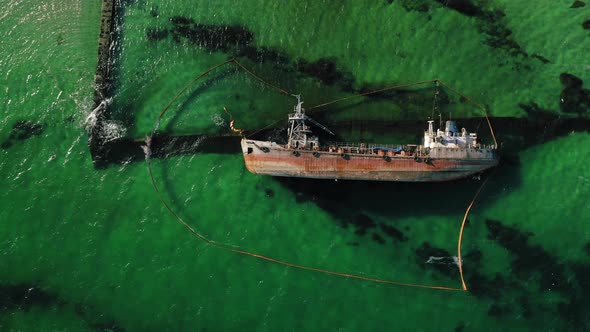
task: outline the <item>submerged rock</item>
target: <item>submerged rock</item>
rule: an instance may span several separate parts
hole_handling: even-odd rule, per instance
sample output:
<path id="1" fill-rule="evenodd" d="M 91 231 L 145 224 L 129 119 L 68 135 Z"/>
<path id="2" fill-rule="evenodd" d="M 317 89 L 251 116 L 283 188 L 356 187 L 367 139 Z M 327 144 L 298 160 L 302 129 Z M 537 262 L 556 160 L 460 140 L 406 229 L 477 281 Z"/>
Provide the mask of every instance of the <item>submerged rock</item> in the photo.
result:
<path id="1" fill-rule="evenodd" d="M 424 242 L 420 247 L 415 250 L 418 264 L 426 268 L 432 268 L 445 275 L 451 277 L 457 277 L 459 274 L 455 259 L 447 250 L 431 246 L 429 243 Z"/>

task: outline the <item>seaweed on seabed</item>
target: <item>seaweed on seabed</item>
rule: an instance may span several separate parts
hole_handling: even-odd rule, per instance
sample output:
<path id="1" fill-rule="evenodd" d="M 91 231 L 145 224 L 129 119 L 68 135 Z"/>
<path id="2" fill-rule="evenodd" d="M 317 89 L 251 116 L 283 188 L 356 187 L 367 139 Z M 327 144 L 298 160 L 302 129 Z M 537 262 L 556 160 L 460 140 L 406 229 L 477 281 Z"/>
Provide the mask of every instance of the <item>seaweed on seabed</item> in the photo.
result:
<path id="1" fill-rule="evenodd" d="M 13 310 L 11 309 L 28 310 L 31 306 L 48 307 L 61 303 L 57 295 L 47 292 L 31 284 L 16 284 L 14 285 L 0 285 L 0 310 Z"/>
<path id="2" fill-rule="evenodd" d="M 388 225 L 381 223 L 379 226 L 384 233 L 391 237 L 394 241 L 399 242 L 397 241 L 402 242 L 407 241 L 408 238 L 405 236 L 403 232 L 393 226 Z"/>
<path id="3" fill-rule="evenodd" d="M 488 311 L 488 315 L 491 316 L 498 317 L 510 314 L 512 311 L 508 306 L 504 305 L 492 304 Z"/>
<path id="4" fill-rule="evenodd" d="M 502 246 L 510 251 L 514 257 L 511 263 L 512 271 L 522 278 L 530 279 L 531 273 L 538 272 L 539 276 L 539 287 L 541 290 L 546 289 L 559 289 L 564 290 L 568 288 L 567 278 L 565 272 L 564 265 L 560 263 L 555 256 L 551 255 L 540 246 L 536 245 L 529 245 L 528 240 L 530 234 L 524 233 L 515 228 L 501 224 L 498 220 L 487 219 L 486 223 L 489 233 L 488 238 L 496 241 Z"/>
<path id="5" fill-rule="evenodd" d="M 175 16 L 170 18 L 170 22 L 175 26 L 170 32 L 174 35 L 174 41 L 180 41 L 179 37 L 183 37 L 193 43 L 212 51 L 222 51 L 226 52 L 230 50 L 240 49 L 249 45 L 254 39 L 254 34 L 244 27 L 240 26 L 227 26 L 196 23 L 193 19 L 180 16 Z"/>
<path id="6" fill-rule="evenodd" d="M 496 241 L 514 256 L 511 271 L 520 279 L 521 283 L 510 288 L 520 287 L 521 291 L 525 289 L 524 284 L 529 284 L 532 276 L 539 276 L 539 291 L 558 291 L 569 301 L 558 304 L 556 310 L 565 320 L 577 324 L 583 330 L 590 329 L 590 299 L 586 296 L 590 291 L 590 265 L 581 263 L 568 263 L 562 262 L 557 258 L 538 245 L 532 245 L 528 243 L 529 234 L 524 233 L 514 227 L 507 226 L 495 220 L 487 219 L 486 223 L 490 238 Z M 527 306 L 522 309 L 526 312 Z"/>
<path id="7" fill-rule="evenodd" d="M 452 9 L 458 12 L 467 16 L 478 16 L 482 15 L 483 11 L 479 7 L 475 5 L 469 0 L 435 0 L 444 6 Z"/>
<path id="8" fill-rule="evenodd" d="M 367 215 L 363 214 L 358 214 L 352 218 L 347 219 L 347 223 L 353 224 L 356 228 L 355 233 L 356 234 L 361 236 L 366 234 L 368 229 L 374 228 L 376 227 L 376 223 L 370 218 Z"/>
<path id="9" fill-rule="evenodd" d="M 345 91 L 352 91 L 352 87 L 354 80 L 352 74 L 338 70 L 335 58 L 321 58 L 314 62 L 309 62 L 303 59 L 299 59 L 297 62 L 297 67 L 298 71 L 316 78 L 326 85 L 334 85 L 339 84 Z"/>
<path id="10" fill-rule="evenodd" d="M 385 241 L 382 236 L 381 236 L 377 233 L 372 233 L 372 239 L 380 244 L 385 244 Z"/>
<path id="11" fill-rule="evenodd" d="M 146 34 L 149 41 L 155 41 L 164 39 L 168 37 L 169 30 L 165 29 L 153 28 L 148 28 Z"/>
<path id="12" fill-rule="evenodd" d="M 429 8 L 429 3 L 425 0 L 398 0 L 398 3 L 407 11 L 409 11 L 428 12 Z M 390 4 L 394 2 L 394 0 L 387 0 Z"/>
<path id="13" fill-rule="evenodd" d="M 275 194 L 273 190 L 269 188 L 266 188 L 264 189 L 265 195 L 267 198 L 271 198 L 274 197 L 274 193 Z"/>
<path id="14" fill-rule="evenodd" d="M 45 128 L 42 124 L 36 123 L 30 121 L 20 120 L 15 123 L 12 128 L 10 135 L 7 140 L 2 143 L 1 148 L 6 149 L 12 146 L 14 142 L 19 141 L 23 141 L 30 138 L 34 136 L 38 136 L 42 134 Z"/>
<path id="15" fill-rule="evenodd" d="M 262 63 L 265 62 L 271 62 L 275 65 L 282 66 L 284 67 L 290 65 L 291 61 L 290 57 L 285 53 L 276 49 L 267 47 L 259 47 L 245 46 L 238 50 L 236 55 L 245 57 L 254 62 Z"/>
<path id="16" fill-rule="evenodd" d="M 561 73 L 559 78 L 564 88 L 561 93 L 560 98 L 560 108 L 563 112 L 572 113 L 577 113 L 581 115 L 588 112 L 590 108 L 590 89 L 583 89 L 583 80 L 569 73 Z"/>
<path id="17" fill-rule="evenodd" d="M 585 6 L 585 3 L 582 1 L 577 0 L 575 1 L 574 1 L 570 7 L 571 8 L 580 8 Z"/>

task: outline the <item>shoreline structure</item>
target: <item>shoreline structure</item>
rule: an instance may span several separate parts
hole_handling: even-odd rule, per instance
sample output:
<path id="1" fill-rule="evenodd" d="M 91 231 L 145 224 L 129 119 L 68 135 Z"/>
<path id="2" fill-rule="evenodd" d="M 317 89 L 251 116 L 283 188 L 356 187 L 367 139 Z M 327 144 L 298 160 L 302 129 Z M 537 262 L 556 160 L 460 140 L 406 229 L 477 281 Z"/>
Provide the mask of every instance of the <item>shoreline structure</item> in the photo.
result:
<path id="1" fill-rule="evenodd" d="M 118 122 L 111 118 L 111 106 L 117 80 L 117 56 L 119 48 L 121 17 L 124 8 L 121 0 L 102 0 L 100 31 L 98 38 L 98 58 L 94 82 L 95 88 L 93 110 L 87 118 L 88 144 L 93 163 L 96 168 L 104 168 L 111 164 L 119 164 L 134 161 L 143 160 L 145 156 L 142 147 L 145 143 L 143 138 L 124 137 L 121 133 L 126 129 Z M 239 138 L 234 136 L 221 135 L 198 135 L 170 136 L 163 134 L 154 136 L 152 144 L 152 158 L 176 154 L 182 154 L 203 152 L 228 153 L 232 154 L 240 152 Z"/>
<path id="2" fill-rule="evenodd" d="M 114 55 L 113 41 L 116 40 L 116 5 L 115 0 L 102 0 L 100 31 L 98 39 L 98 58 L 94 82 L 95 87 L 94 102 L 94 107 L 92 113 L 87 117 L 88 129 L 88 146 L 94 163 L 104 159 L 108 153 L 105 140 L 102 135 L 105 123 L 109 116 L 109 100 L 112 96 L 113 86 L 113 63 L 112 58 Z"/>

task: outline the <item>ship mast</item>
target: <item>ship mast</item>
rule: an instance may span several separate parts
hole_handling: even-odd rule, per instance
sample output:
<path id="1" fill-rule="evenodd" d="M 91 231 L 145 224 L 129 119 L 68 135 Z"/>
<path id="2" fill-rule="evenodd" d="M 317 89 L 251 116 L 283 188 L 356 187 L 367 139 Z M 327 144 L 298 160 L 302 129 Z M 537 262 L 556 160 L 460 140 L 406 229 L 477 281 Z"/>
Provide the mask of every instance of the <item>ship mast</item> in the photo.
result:
<path id="1" fill-rule="evenodd" d="M 307 118 L 302 107 L 303 102 L 301 100 L 301 95 L 292 95 L 297 98 L 297 103 L 294 109 L 294 113 L 289 114 L 288 143 L 288 148 L 303 148 L 307 146 L 308 136 L 311 132 L 308 127 L 305 123 L 306 118 Z"/>
<path id="2" fill-rule="evenodd" d="M 294 95 L 297 99 L 297 104 L 294 108 L 294 113 L 289 114 L 288 143 L 287 148 L 296 148 L 319 149 L 319 140 L 317 136 L 313 135 L 311 131 L 304 121 L 308 121 L 312 123 L 332 135 L 336 135 L 324 126 L 306 115 L 302 106 L 303 102 L 301 100 L 300 95 Z"/>

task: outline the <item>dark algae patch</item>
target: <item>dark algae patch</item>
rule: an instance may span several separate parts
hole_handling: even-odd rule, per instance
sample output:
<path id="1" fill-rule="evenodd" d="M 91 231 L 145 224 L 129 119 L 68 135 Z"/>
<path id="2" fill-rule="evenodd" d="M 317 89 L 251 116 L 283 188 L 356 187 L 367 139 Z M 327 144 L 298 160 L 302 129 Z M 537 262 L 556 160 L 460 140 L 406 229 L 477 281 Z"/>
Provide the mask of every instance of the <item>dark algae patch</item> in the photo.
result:
<path id="1" fill-rule="evenodd" d="M 407 237 L 405 236 L 403 232 L 393 226 L 387 225 L 382 223 L 379 225 L 381 230 L 387 235 L 392 238 L 395 242 L 402 242 L 407 241 Z"/>
<path id="2" fill-rule="evenodd" d="M 370 218 L 367 215 L 363 214 L 357 214 L 357 215 L 349 219 L 348 219 L 347 223 L 354 225 L 356 228 L 355 234 L 360 235 L 365 235 L 369 229 L 375 228 L 376 227 L 376 223 Z"/>
<path id="3" fill-rule="evenodd" d="M 166 39 L 168 36 L 169 31 L 167 29 L 153 28 L 149 28 L 146 33 L 148 40 L 152 41 L 163 40 L 161 39 Z"/>
<path id="4" fill-rule="evenodd" d="M 395 1 L 395 2 L 401 3 L 400 4 L 405 10 L 409 11 L 428 12 L 430 6 L 429 5 L 429 1 L 423 0 L 399 0 Z M 394 1 L 395 0 L 387 0 L 390 4 L 394 2 Z"/>
<path id="5" fill-rule="evenodd" d="M 354 80 L 351 74 L 340 71 L 337 68 L 336 60 L 333 58 L 322 58 L 312 62 L 308 62 L 303 59 L 298 60 L 297 65 L 298 70 L 303 73 L 316 78 L 324 84 L 329 86 L 339 84 L 346 90 L 351 91 Z"/>
<path id="6" fill-rule="evenodd" d="M 265 188 L 264 191 L 265 191 L 265 195 L 267 198 L 271 198 L 274 197 L 274 193 L 275 194 L 273 190 L 269 188 Z"/>
<path id="7" fill-rule="evenodd" d="M 61 308 L 65 310 L 70 310 L 91 326 L 98 331 L 124 331 L 120 324 L 113 320 L 109 320 L 101 314 L 93 317 L 95 308 L 91 305 L 86 305 L 79 303 L 73 304 L 63 300 L 56 294 L 50 291 L 42 289 L 32 284 L 23 284 L 6 284 L 0 285 L 0 314 L 4 313 L 11 314 L 17 311 L 29 312 L 32 308 L 43 309 L 48 311 L 52 311 L 56 308 Z M 0 328 L 2 321 L 0 315 Z"/>
<path id="8" fill-rule="evenodd" d="M 15 309 L 22 310 L 29 310 L 33 306 L 48 307 L 59 304 L 61 302 L 57 296 L 41 289 L 30 284 L 18 284 L 14 285 L 0 285 L 0 310 L 11 310 Z"/>
<path id="9" fill-rule="evenodd" d="M 540 61 L 544 64 L 547 64 L 552 62 L 548 59 L 538 54 L 532 54 L 531 57 L 532 57 L 539 60 Z"/>
<path id="10" fill-rule="evenodd" d="M 36 123 L 30 121 L 22 120 L 18 120 L 13 126 L 9 137 L 1 145 L 2 149 L 6 149 L 10 147 L 15 143 L 19 141 L 23 141 L 35 136 L 38 136 L 42 134 L 44 130 L 44 126 L 42 124 Z"/>
<path id="11" fill-rule="evenodd" d="M 560 109 L 564 112 L 568 113 L 587 114 L 590 107 L 590 89 L 583 89 L 583 80 L 569 73 L 562 73 L 559 78 L 564 88 L 560 95 Z"/>
<path id="12" fill-rule="evenodd" d="M 539 290 L 548 289 L 563 289 L 568 286 L 563 282 L 567 280 L 564 265 L 546 251 L 541 246 L 535 245 L 530 245 L 528 241 L 530 234 L 521 232 L 515 228 L 501 224 L 499 221 L 489 219 L 485 221 L 489 232 L 489 238 L 497 242 L 512 253 L 513 257 L 511 264 L 512 272 L 518 276 L 524 278 L 530 278 L 533 271 L 538 274 Z"/>
<path id="13" fill-rule="evenodd" d="M 570 7 L 571 8 L 580 8 L 585 6 L 585 3 L 582 1 L 576 0 L 578 1 L 574 1 Z"/>
<path id="14" fill-rule="evenodd" d="M 435 0 L 444 6 L 457 11 L 464 15 L 471 16 L 478 16 L 482 15 L 483 11 L 470 0 Z"/>
<path id="15" fill-rule="evenodd" d="M 517 58 L 519 62 L 525 58 L 529 58 L 529 55 L 518 42 L 513 35 L 512 30 L 508 28 L 505 18 L 506 14 L 501 9 L 489 9 L 480 5 L 479 1 L 463 0 L 419 0 L 415 1 L 409 0 L 400 0 L 399 2 L 403 8 L 409 11 L 428 12 L 431 8 L 438 7 L 442 7 L 459 13 L 464 16 L 476 18 L 478 23 L 478 29 L 484 36 L 486 44 L 491 47 L 505 51 L 512 57 Z M 538 54 L 530 56 L 539 60 L 545 64 L 550 62 L 546 58 Z M 520 63 L 515 63 L 514 69 L 530 69 L 530 65 L 524 65 Z"/>
<path id="16" fill-rule="evenodd" d="M 385 240 L 382 236 L 377 233 L 372 233 L 372 239 L 378 243 L 381 244 L 385 244 Z"/>
<path id="17" fill-rule="evenodd" d="M 181 37 L 193 43 L 212 51 L 230 51 L 230 50 L 243 47 L 254 41 L 254 34 L 244 27 L 235 25 L 229 26 L 212 25 L 208 24 L 196 23 L 193 19 L 180 16 L 170 17 L 170 21 L 174 26 L 170 32 L 173 36 L 174 40 L 179 41 Z"/>
<path id="18" fill-rule="evenodd" d="M 315 61 L 310 61 L 300 58 L 295 60 L 279 49 L 263 46 L 255 47 L 255 37 L 253 32 L 243 26 L 237 25 L 215 25 L 199 23 L 190 17 L 174 16 L 169 19 L 171 28 L 151 27 L 146 30 L 146 36 L 148 40 L 153 42 L 165 39 L 170 35 L 178 43 L 184 40 L 213 52 L 223 52 L 235 57 L 244 57 L 256 63 L 270 63 L 287 71 L 296 71 L 307 76 L 316 78 L 325 85 L 340 85 L 344 91 L 353 91 L 354 78 L 352 74 L 339 69 L 335 58 L 321 58 Z"/>
<path id="19" fill-rule="evenodd" d="M 531 291 L 529 287 L 531 283 L 536 284 L 539 292 L 558 292 L 565 300 L 560 302 L 554 307 L 541 307 L 536 310 L 547 311 L 558 314 L 566 321 L 573 322 L 583 330 L 590 329 L 590 301 L 587 296 L 590 291 L 590 264 L 564 261 L 553 255 L 541 246 L 530 244 L 528 239 L 534 235 L 522 231 L 512 226 L 508 226 L 496 220 L 488 219 L 486 225 L 490 238 L 509 251 L 512 257 L 510 275 L 501 279 L 511 278 L 509 282 L 503 285 L 504 289 L 509 288 L 513 294 L 520 294 L 518 303 L 523 317 L 532 317 L 534 313 L 532 306 L 528 300 Z M 489 314 L 503 313 L 502 305 Z M 480 280 L 485 285 L 486 280 Z M 474 286 L 478 286 L 474 281 Z"/>
<path id="20" fill-rule="evenodd" d="M 488 311 L 488 315 L 498 317 L 510 314 L 512 313 L 512 311 L 509 306 L 505 305 L 503 305 L 493 304 Z"/>

